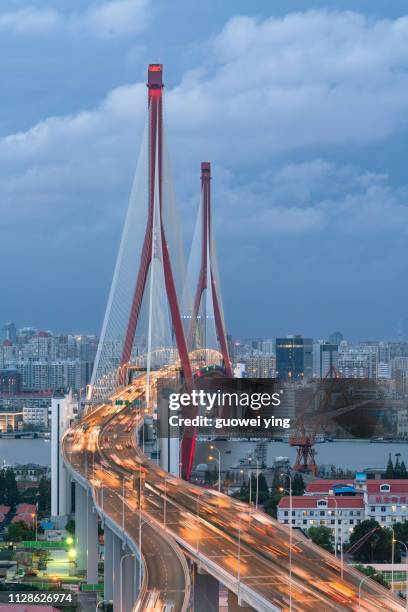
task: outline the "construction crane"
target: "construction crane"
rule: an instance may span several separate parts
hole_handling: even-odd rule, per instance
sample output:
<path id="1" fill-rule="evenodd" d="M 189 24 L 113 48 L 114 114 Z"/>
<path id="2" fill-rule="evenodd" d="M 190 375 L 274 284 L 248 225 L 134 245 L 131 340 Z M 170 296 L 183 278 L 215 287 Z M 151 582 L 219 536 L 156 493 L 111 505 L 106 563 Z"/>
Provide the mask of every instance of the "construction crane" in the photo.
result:
<path id="1" fill-rule="evenodd" d="M 303 409 L 295 421 L 294 433 L 289 439 L 290 446 L 298 448 L 293 470 L 309 474 L 317 475 L 316 452 L 315 446 L 317 435 L 322 426 L 330 420 L 366 404 L 370 402 L 368 399 L 357 403 L 351 404 L 345 390 L 345 386 L 341 385 L 340 389 L 342 397 L 345 401 L 345 405 L 335 410 L 328 410 L 331 401 L 336 379 L 342 378 L 341 374 L 337 371 L 335 367 L 331 366 L 326 374 L 321 380 L 307 406 L 307 409 Z M 324 398 L 319 400 L 319 404 L 314 416 L 310 418 L 309 426 L 306 426 L 306 413 L 310 407 L 314 405 L 319 395 L 321 396 L 324 391 Z"/>

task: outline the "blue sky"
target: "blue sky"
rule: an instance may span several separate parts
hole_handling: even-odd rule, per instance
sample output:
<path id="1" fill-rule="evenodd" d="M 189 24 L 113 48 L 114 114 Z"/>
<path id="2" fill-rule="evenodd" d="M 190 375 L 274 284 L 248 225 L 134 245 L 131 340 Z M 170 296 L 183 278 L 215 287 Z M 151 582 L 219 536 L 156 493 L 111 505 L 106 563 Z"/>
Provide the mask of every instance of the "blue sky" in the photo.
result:
<path id="1" fill-rule="evenodd" d="M 214 206 L 226 320 L 233 335 L 272 336 L 299 332 L 321 339 L 337 328 L 350 338 L 408 338 L 407 291 L 408 263 L 408 180 L 406 175 L 408 98 L 408 22 L 402 1 L 318 2 L 233 1 L 193 3 L 186 0 L 40 1 L 2 0 L 0 11 L 1 112 L 0 117 L 0 229 L 2 292 L 0 302 L 0 319 L 60 330 L 99 332 L 145 118 L 145 76 L 147 62 L 158 61 L 165 63 L 167 137 L 173 161 L 176 190 L 188 241 L 197 205 L 200 160 L 212 159 Z"/>

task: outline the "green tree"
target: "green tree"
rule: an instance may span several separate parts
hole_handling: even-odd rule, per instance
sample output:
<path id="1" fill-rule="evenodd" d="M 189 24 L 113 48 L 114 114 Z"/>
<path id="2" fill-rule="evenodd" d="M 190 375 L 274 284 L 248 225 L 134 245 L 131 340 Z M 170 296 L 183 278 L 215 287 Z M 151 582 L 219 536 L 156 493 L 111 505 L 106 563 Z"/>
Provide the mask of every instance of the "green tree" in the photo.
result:
<path id="1" fill-rule="evenodd" d="M 295 473 L 292 483 L 292 494 L 295 495 L 302 496 L 304 493 L 306 486 L 303 478 L 301 474 L 297 473 Z"/>
<path id="2" fill-rule="evenodd" d="M 398 479 L 401 478 L 401 467 L 399 457 L 400 457 L 400 453 L 396 453 L 396 461 L 395 461 L 393 477 L 394 478 Z"/>
<path id="3" fill-rule="evenodd" d="M 389 457 L 386 468 L 385 477 L 387 479 L 392 479 L 394 476 L 394 468 L 393 463 L 391 457 L 391 453 L 389 453 Z"/>
<path id="4" fill-rule="evenodd" d="M 269 490 L 265 477 L 262 472 L 261 474 L 260 472 L 258 479 L 258 500 L 260 504 L 264 504 L 269 498 Z M 256 485 L 256 477 L 255 479 L 255 487 Z"/>
<path id="5" fill-rule="evenodd" d="M 362 522 L 355 527 L 350 537 L 350 546 L 360 541 L 363 537 L 367 535 L 366 539 L 353 554 L 354 559 L 361 562 L 366 563 L 391 562 L 392 554 L 392 530 L 380 527 L 378 522 L 373 519 L 369 519 Z M 395 561 L 399 563 L 400 555 L 400 550 L 397 545 L 395 548 Z"/>
<path id="6" fill-rule="evenodd" d="M 333 552 L 333 548 L 331 538 L 332 540 L 332 534 L 331 529 L 323 525 L 318 526 L 313 526 L 308 529 L 308 534 L 314 543 L 320 546 L 329 552 Z"/>
<path id="7" fill-rule="evenodd" d="M 243 501 L 248 502 L 249 500 L 249 488 L 248 483 L 244 481 L 241 485 L 240 489 L 233 495 L 234 497 Z"/>
<path id="8" fill-rule="evenodd" d="M 75 536 L 75 520 L 73 519 L 69 519 L 66 524 L 65 527 L 66 530 L 70 535 Z"/>
<path id="9" fill-rule="evenodd" d="M 19 500 L 19 494 L 16 480 L 14 470 L 11 468 L 7 468 L 2 470 L 3 474 L 3 478 L 0 484 L 4 485 L 3 486 L 3 503 L 12 507 L 14 507 L 18 504 Z"/>
<path id="10" fill-rule="evenodd" d="M 38 490 L 38 510 L 45 513 L 51 511 L 51 483 L 50 479 L 43 477 L 40 480 Z"/>
<path id="11" fill-rule="evenodd" d="M 400 471 L 400 477 L 401 479 L 405 479 L 408 478 L 408 474 L 404 461 L 401 462 Z"/>
<path id="12" fill-rule="evenodd" d="M 12 523 L 8 526 L 8 536 L 9 540 L 14 542 L 24 540 L 35 540 L 35 532 L 22 522 L 18 522 Z"/>
<path id="13" fill-rule="evenodd" d="M 283 495 L 279 493 L 272 493 L 269 498 L 266 502 L 264 506 L 264 509 L 266 513 L 275 518 L 277 518 L 277 507 Z"/>
<path id="14" fill-rule="evenodd" d="M 387 588 L 389 588 L 389 584 L 384 578 L 382 574 L 378 572 L 371 566 L 366 566 L 358 564 L 354 566 L 354 567 L 364 574 L 371 577 L 374 580 L 383 586 Z"/>

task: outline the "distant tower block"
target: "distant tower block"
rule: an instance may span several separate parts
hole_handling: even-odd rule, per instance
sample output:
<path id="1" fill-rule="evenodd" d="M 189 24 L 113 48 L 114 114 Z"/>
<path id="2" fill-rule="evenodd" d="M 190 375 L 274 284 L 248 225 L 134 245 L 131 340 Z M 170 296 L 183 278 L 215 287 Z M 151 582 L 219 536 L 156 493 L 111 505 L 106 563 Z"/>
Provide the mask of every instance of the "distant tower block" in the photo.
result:
<path id="1" fill-rule="evenodd" d="M 212 223 L 211 198 L 211 162 L 201 162 L 201 200 L 198 220 L 190 257 L 189 270 L 189 280 L 191 287 L 196 286 L 188 334 L 188 350 L 203 349 L 215 349 L 221 352 L 227 376 L 233 376 L 226 335 L 222 303 L 220 282 L 218 272 L 218 265 Z"/>

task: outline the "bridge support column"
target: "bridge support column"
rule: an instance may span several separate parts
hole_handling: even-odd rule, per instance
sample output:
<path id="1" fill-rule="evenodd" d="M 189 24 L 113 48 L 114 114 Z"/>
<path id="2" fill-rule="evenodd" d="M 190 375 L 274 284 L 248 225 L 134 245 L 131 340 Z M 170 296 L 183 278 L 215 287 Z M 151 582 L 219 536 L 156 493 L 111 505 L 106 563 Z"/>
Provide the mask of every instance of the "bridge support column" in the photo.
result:
<path id="1" fill-rule="evenodd" d="M 111 534 L 113 535 L 112 558 L 113 574 L 113 610 L 120 610 L 120 594 L 121 590 L 120 561 L 123 553 L 122 548 L 122 542 L 115 534 Z"/>
<path id="2" fill-rule="evenodd" d="M 105 525 L 104 534 L 104 599 L 108 601 L 113 600 L 113 571 L 114 537 L 115 537 L 111 530 Z"/>
<path id="3" fill-rule="evenodd" d="M 87 494 L 86 523 L 86 536 L 87 572 L 87 584 L 96 584 L 98 581 L 98 569 L 99 551 L 98 528 L 98 515 L 94 506 L 91 493 L 88 490 Z"/>
<path id="4" fill-rule="evenodd" d="M 87 495 L 85 490 L 79 483 L 75 483 L 75 533 L 77 556 L 76 558 L 78 571 L 82 572 L 86 570 L 86 555 L 87 527 L 86 523 L 87 509 Z"/>
<path id="5" fill-rule="evenodd" d="M 254 608 L 248 606 L 245 602 L 241 600 L 239 602 L 237 595 L 231 591 L 228 591 L 228 612 L 247 612 L 254 611 Z"/>
<path id="6" fill-rule="evenodd" d="M 134 603 L 137 597 L 138 589 L 138 582 L 139 578 L 138 571 L 140 566 L 137 558 L 126 548 L 123 552 L 121 561 L 122 567 L 121 585 L 122 591 L 122 607 L 121 612 L 132 612 Z"/>
<path id="7" fill-rule="evenodd" d="M 203 571 L 196 565 L 194 565 L 194 612 L 218 612 L 219 608 L 219 582 L 211 575 Z"/>

